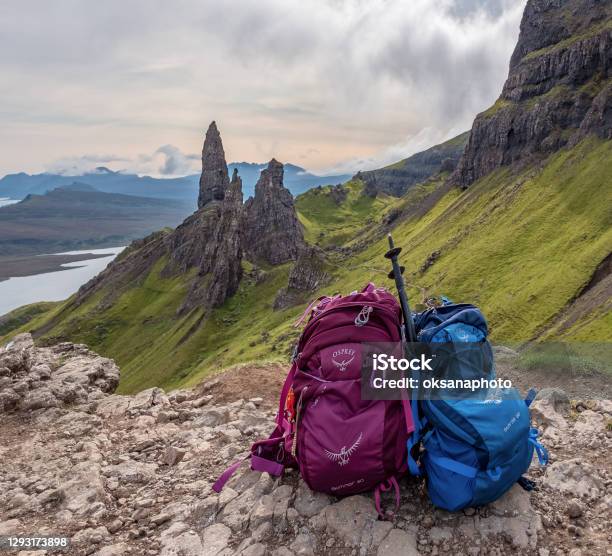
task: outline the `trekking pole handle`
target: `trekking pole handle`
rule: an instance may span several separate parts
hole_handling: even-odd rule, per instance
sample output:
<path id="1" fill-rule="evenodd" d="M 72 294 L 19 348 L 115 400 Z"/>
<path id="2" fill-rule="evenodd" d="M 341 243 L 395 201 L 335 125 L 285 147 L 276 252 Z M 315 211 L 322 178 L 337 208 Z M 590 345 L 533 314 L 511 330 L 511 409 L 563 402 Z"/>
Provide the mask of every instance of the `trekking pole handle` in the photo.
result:
<path id="1" fill-rule="evenodd" d="M 391 260 L 393 270 L 388 277 L 394 278 L 398 292 L 401 307 L 404 320 L 404 328 L 407 341 L 411 343 L 416 342 L 416 333 L 412 316 L 405 289 L 405 286 L 402 274 L 405 269 L 399 265 L 398 256 L 402 249 L 399 247 L 395 247 L 391 234 L 388 234 L 388 239 L 390 250 L 384 255 Z"/>

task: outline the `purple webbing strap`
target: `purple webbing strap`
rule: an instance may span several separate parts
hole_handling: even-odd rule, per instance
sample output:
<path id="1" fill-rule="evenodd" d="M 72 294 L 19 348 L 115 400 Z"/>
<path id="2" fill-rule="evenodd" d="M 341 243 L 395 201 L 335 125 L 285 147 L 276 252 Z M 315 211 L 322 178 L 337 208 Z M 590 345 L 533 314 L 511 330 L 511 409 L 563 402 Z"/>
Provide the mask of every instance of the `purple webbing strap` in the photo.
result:
<path id="1" fill-rule="evenodd" d="M 215 492 L 220 493 L 222 489 L 238 468 L 245 460 L 251 458 L 251 470 L 266 472 L 274 476 L 281 476 L 284 470 L 284 465 L 266 459 L 252 454 L 245 458 L 234 463 L 224 471 L 214 484 L 212 488 Z"/>
<path id="2" fill-rule="evenodd" d="M 222 489 L 227 482 L 235 472 L 238 468 L 247 458 L 236 462 L 226 469 L 217 480 L 212 487 L 215 492 L 220 493 Z"/>
<path id="3" fill-rule="evenodd" d="M 401 402 L 402 402 L 403 411 L 407 430 L 407 434 L 410 435 L 415 429 L 411 408 L 410 403 L 406 398 L 402 398 Z"/>
<path id="4" fill-rule="evenodd" d="M 280 463 L 269 460 L 256 455 L 252 455 L 251 460 L 251 470 L 266 472 L 274 476 L 281 476 L 284 470 L 284 465 Z"/>

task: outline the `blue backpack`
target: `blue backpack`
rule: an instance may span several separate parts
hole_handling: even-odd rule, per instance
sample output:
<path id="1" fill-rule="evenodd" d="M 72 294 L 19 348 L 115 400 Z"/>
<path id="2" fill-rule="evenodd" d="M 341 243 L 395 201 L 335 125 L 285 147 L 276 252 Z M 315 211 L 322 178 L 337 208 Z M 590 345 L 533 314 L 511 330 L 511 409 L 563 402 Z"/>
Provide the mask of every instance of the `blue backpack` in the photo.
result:
<path id="1" fill-rule="evenodd" d="M 537 441 L 537 429 L 531 429 L 528 407 L 536 392 L 531 390 L 526 401 L 515 388 L 480 388 L 475 393 L 452 392 L 441 398 L 423 390 L 417 404 L 414 391 L 412 405 L 415 430 L 408 444 L 408 462 L 411 473 L 418 476 L 425 472 L 429 495 L 434 505 L 452 511 L 472 506 L 479 506 L 494 501 L 511 488 L 514 483 L 522 481 L 524 487 L 530 483 L 521 476 L 530 466 L 535 448 L 541 464 L 547 463 L 547 452 Z M 450 372 L 454 378 L 495 378 L 492 350 L 487 338 L 488 330 L 486 321 L 479 309 L 472 305 L 447 303 L 441 307 L 433 308 L 415 316 L 415 327 L 418 341 L 424 343 L 444 343 L 444 349 L 454 350 Z M 418 466 L 414 456 L 420 443 L 424 449 Z"/>

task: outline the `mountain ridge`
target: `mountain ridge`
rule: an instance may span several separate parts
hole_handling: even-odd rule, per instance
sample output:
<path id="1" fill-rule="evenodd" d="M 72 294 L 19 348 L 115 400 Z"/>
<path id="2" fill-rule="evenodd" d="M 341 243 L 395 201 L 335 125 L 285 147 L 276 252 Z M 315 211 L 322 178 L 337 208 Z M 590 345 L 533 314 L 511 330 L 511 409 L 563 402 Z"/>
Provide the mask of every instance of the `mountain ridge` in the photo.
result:
<path id="1" fill-rule="evenodd" d="M 42 194 L 57 187 L 68 185 L 75 181 L 82 181 L 104 192 L 129 194 L 142 196 L 190 201 L 196 206 L 200 174 L 194 174 L 182 177 L 168 178 L 159 178 L 119 172 L 107 169 L 103 172 L 92 172 L 79 175 L 67 175 L 47 173 L 31 174 L 23 172 L 6 175 L 0 179 L 0 197 L 23 199 L 28 193 Z M 344 182 L 349 179 L 351 175 L 315 175 L 296 165 L 285 164 L 285 178 L 286 186 L 294 196 L 302 193 L 313 187 Z M 228 164 L 228 171 L 230 175 L 236 168 L 244 181 L 245 200 L 254 194 L 254 188 L 260 173 L 268 163 L 255 163 L 233 162 Z"/>

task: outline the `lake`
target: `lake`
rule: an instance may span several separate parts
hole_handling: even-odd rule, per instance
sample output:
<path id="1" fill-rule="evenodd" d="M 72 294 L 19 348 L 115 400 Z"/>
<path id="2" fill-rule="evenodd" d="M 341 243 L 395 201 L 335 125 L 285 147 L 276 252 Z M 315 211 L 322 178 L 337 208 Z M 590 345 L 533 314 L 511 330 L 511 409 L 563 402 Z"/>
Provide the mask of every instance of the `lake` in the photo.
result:
<path id="1" fill-rule="evenodd" d="M 95 249 L 80 251 L 70 251 L 62 253 L 56 253 L 56 255 L 107 254 L 109 256 L 63 264 L 60 266 L 69 270 L 64 270 L 44 273 L 31 276 L 15 277 L 0 282 L 0 316 L 20 306 L 41 301 L 59 301 L 67 298 L 78 290 L 80 286 L 103 270 L 125 247 L 121 246 L 102 249 Z"/>
<path id="2" fill-rule="evenodd" d="M 0 207 L 12 204 L 19 202 L 19 200 L 16 200 L 8 198 L 4 198 L 0 197 Z"/>

